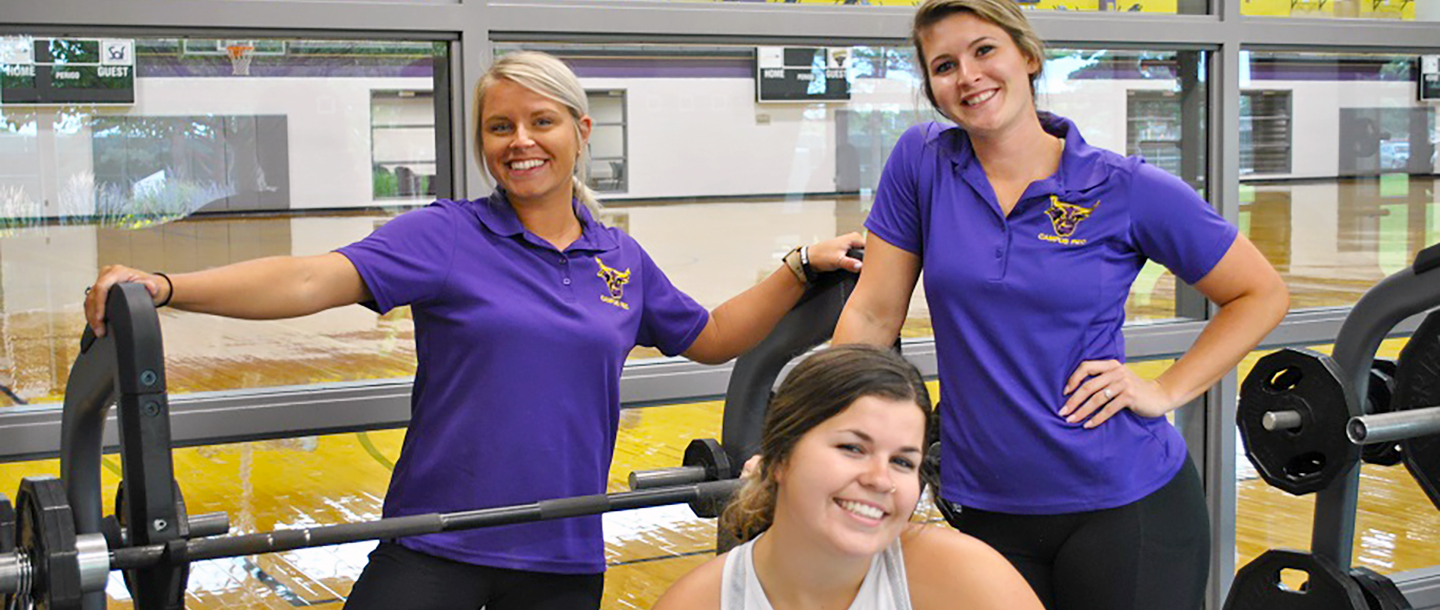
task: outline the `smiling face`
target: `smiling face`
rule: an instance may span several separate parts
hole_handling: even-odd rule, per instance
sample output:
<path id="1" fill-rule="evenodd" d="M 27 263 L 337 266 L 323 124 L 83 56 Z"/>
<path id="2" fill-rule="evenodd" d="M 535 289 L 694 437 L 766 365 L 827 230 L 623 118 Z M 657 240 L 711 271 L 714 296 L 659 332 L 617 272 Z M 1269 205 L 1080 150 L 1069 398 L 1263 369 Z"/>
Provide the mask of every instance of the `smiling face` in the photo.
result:
<path id="1" fill-rule="evenodd" d="M 553 198 L 569 200 L 573 193 L 571 176 L 591 128 L 591 118 L 583 115 L 577 122 L 564 105 L 510 80 L 499 79 L 485 91 L 479 122 L 481 145 L 485 167 L 507 193 L 513 205 Z"/>
<path id="2" fill-rule="evenodd" d="M 844 410 L 805 433 L 784 464 L 774 475 L 779 487 L 775 509 L 775 525 L 807 530 L 808 538 L 821 540 L 839 554 L 865 556 L 880 552 L 898 536 L 909 521 L 922 490 L 918 474 L 925 431 L 926 414 L 914 401 L 862 396 Z"/>
<path id="3" fill-rule="evenodd" d="M 1004 29 L 969 12 L 959 12 L 946 17 L 920 32 L 919 36 L 933 100 L 940 111 L 972 134 L 984 136 L 1000 133 L 1017 124 L 1022 117 L 1035 115 L 1035 106 L 1029 78 L 1041 68 L 1039 59 L 1027 56 Z"/>

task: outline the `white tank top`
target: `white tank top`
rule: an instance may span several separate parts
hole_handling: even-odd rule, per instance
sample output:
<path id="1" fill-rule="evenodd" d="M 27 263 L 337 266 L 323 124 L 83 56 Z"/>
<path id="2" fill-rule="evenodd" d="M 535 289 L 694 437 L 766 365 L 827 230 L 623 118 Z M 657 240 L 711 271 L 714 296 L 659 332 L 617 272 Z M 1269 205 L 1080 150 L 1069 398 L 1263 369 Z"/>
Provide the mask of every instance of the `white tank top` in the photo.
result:
<path id="1" fill-rule="evenodd" d="M 912 610 L 899 538 L 875 557 L 849 610 Z M 758 537 L 733 549 L 727 557 L 722 575 L 721 610 L 774 610 L 755 573 L 753 557 L 753 546 Z"/>

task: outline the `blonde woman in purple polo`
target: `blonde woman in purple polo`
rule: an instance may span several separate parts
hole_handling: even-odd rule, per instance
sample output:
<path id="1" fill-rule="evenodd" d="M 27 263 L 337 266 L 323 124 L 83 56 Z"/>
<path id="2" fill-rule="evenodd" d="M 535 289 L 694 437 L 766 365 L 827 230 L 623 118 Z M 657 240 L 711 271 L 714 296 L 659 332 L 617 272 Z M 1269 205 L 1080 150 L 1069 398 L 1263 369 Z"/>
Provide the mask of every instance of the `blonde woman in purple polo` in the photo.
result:
<path id="1" fill-rule="evenodd" d="M 620 375 L 628 352 L 639 344 L 707 363 L 725 362 L 759 342 L 798 300 L 812 271 L 861 268 L 845 251 L 861 244 L 856 233 L 792 251 L 786 265 L 710 313 L 672 285 L 633 237 L 593 219 L 594 196 L 584 185 L 585 149 L 592 124 L 582 86 L 562 61 L 540 53 L 514 53 L 498 60 L 476 85 L 475 150 L 498 187 L 491 197 L 470 201 L 443 200 L 391 220 L 364 240 L 319 256 L 266 258 L 172 277 L 113 266 L 103 269 L 87 299 L 86 316 L 97 333 L 102 333 L 105 291 L 119 281 L 145 284 L 157 302 L 180 309 L 250 319 L 288 318 L 359 302 L 380 312 L 409 304 L 415 318 L 417 362 L 409 429 L 385 499 L 385 517 L 477 509 L 604 492 L 617 431 Z M 351 608 L 528 610 L 598 608 L 603 588 L 604 548 L 599 515 L 382 541 L 346 602 Z"/>
<path id="2" fill-rule="evenodd" d="M 898 141 L 883 172 L 868 220 L 866 271 L 842 315 L 835 341 L 890 345 L 898 334 L 922 268 L 935 337 L 941 384 L 942 496 L 962 508 L 955 526 L 995 547 L 1016 566 L 1050 610 L 1191 610 L 1202 603 L 1209 558 L 1209 529 L 1202 486 L 1182 438 L 1163 416 L 1208 390 L 1278 323 L 1288 308 L 1288 292 L 1277 273 L 1251 243 L 1180 180 L 1135 158 L 1088 146 L 1072 121 L 1036 110 L 1033 85 L 1043 65 L 1043 45 L 1012 0 L 927 0 L 917 9 L 912 33 L 928 99 L 956 128 L 933 123 L 911 127 Z M 1129 288 L 1147 259 L 1161 263 L 1220 307 L 1187 353 L 1156 379 L 1142 379 L 1125 365 L 1122 327 Z"/>

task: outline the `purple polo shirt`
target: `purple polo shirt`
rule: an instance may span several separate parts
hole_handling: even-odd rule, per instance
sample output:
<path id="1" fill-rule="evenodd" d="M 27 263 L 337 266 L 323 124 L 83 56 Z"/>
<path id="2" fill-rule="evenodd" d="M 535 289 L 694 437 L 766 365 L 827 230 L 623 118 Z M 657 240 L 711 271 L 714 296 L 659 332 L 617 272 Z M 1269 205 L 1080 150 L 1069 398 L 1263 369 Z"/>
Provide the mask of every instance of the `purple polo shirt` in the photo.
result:
<path id="1" fill-rule="evenodd" d="M 1020 514 L 1053 514 L 1111 508 L 1139 500 L 1169 482 L 1187 458 L 1183 438 L 1164 418 L 1146 419 L 1126 410 L 1092 431 L 1059 417 L 1066 380 L 1083 360 L 1124 359 L 1123 324 L 1129 287 L 1148 258 L 1163 264 L 1188 284 L 1202 279 L 1225 254 L 1238 232 L 1181 180 L 1138 159 L 1088 146 L 1071 121 L 1042 113 L 1045 130 L 1066 140 L 1057 174 L 1031 184 L 1006 218 L 963 130 L 932 123 L 911 127 L 898 141 L 883 172 L 866 227 L 884 241 L 921 257 L 925 289 L 933 324 L 942 392 L 943 494 L 948 500 L 977 509 Z"/>
<path id="2" fill-rule="evenodd" d="M 385 498 L 385 517 L 478 509 L 605 492 L 619 419 L 619 378 L 628 353 L 637 345 L 652 346 L 671 356 L 687 350 L 708 321 L 708 312 L 672 284 L 635 240 L 623 232 L 597 223 L 582 204 L 575 206 L 584 234 L 563 253 L 524 228 L 502 193 L 485 200 L 441 201 L 395 218 L 363 240 L 337 250 L 354 263 L 375 301 L 370 305 L 381 313 L 408 303 L 413 309 L 418 366 L 413 389 L 411 422 Z M 478 565 L 556 573 L 591 574 L 605 571 L 601 517 L 593 516 L 404 538 L 400 544 L 422 552 Z"/>

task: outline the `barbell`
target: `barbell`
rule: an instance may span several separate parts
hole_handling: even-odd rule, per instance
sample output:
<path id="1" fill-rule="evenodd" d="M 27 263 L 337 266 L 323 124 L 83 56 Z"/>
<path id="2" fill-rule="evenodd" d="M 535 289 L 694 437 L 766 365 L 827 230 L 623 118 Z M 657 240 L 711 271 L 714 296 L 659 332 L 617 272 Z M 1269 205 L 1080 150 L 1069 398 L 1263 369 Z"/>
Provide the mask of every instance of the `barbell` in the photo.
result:
<path id="1" fill-rule="evenodd" d="M 1351 417 L 1346 402 L 1346 389 L 1340 369 L 1329 356 L 1305 349 L 1282 349 L 1260 359 L 1242 384 L 1237 421 L 1247 456 L 1268 484 L 1298 496 L 1324 489 L 1363 458 L 1368 464 L 1391 465 L 1402 462 L 1433 503 L 1440 508 L 1440 406 L 1440 358 L 1440 311 L 1428 315 L 1404 348 L 1397 363 L 1377 359 L 1371 371 L 1366 400 L 1366 415 Z"/>
<path id="2" fill-rule="evenodd" d="M 23 478 L 13 507 L 4 495 L 0 499 L 0 609 L 28 605 L 49 609 L 78 608 L 84 594 L 103 590 L 109 573 L 167 566 L 184 568 L 194 561 L 288 551 L 305 548 L 593 515 L 608 512 L 687 503 L 698 517 L 714 518 L 741 483 L 729 466 L 719 442 L 702 438 L 688 446 L 682 467 L 650 472 L 654 476 L 670 480 L 692 476 L 697 467 L 703 474 L 702 479 L 685 484 L 538 501 L 533 503 L 455 512 L 392 517 L 360 522 L 268 531 L 235 536 L 215 536 L 229 531 L 228 518 L 222 512 L 186 517 L 186 536 L 158 544 L 126 545 L 129 527 L 151 527 L 151 523 L 122 525 L 117 535 L 77 534 L 73 513 L 60 480 L 49 476 Z"/>

